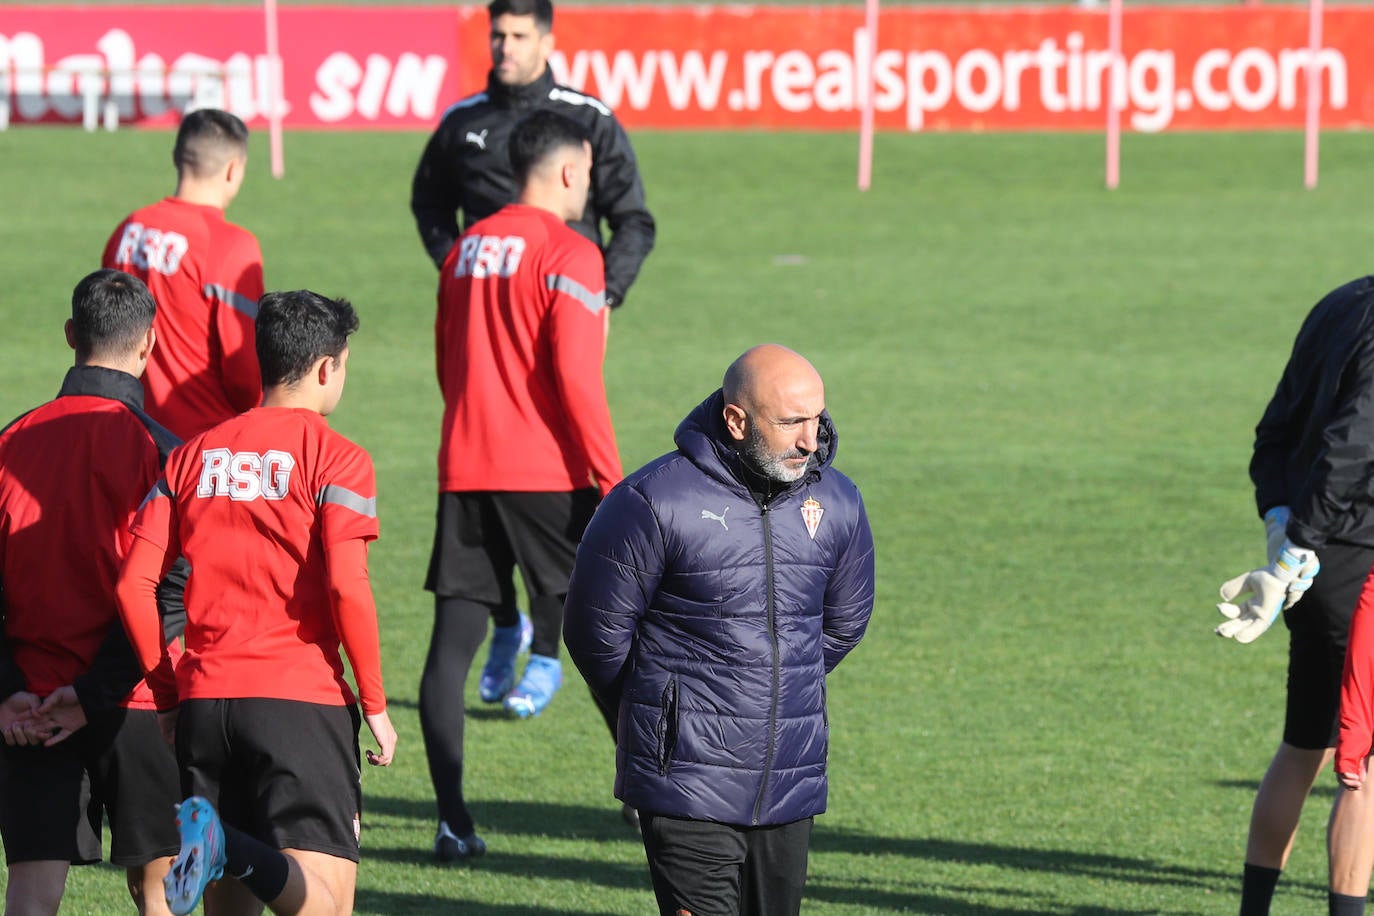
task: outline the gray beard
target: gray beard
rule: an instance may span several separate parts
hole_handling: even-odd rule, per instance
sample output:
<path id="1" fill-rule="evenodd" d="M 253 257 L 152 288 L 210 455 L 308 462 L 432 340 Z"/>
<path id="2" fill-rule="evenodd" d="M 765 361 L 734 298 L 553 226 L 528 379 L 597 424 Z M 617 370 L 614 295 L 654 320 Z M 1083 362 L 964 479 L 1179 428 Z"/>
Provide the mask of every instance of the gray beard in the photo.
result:
<path id="1" fill-rule="evenodd" d="M 813 467 L 815 459 L 814 454 L 807 456 L 807 463 L 796 470 L 785 465 L 784 461 L 790 458 L 803 457 L 800 453 L 793 451 L 776 454 L 770 453 L 762 437 L 751 427 L 744 449 L 745 456 L 754 466 L 756 470 L 768 479 L 781 483 L 788 484 L 799 480 Z"/>

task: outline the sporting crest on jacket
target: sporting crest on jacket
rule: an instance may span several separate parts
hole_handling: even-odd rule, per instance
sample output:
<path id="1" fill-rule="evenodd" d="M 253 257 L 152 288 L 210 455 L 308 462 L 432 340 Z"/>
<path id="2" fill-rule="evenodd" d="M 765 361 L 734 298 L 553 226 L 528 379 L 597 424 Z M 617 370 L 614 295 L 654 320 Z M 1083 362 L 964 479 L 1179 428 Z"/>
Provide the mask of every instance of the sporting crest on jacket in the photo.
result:
<path id="1" fill-rule="evenodd" d="M 813 541 L 825 510 L 816 499 L 808 497 L 800 507 L 800 511 L 810 537 Z"/>
<path id="2" fill-rule="evenodd" d="M 479 132 L 468 131 L 465 138 L 465 142 L 471 143 L 481 149 L 485 150 L 488 130 L 484 129 Z"/>

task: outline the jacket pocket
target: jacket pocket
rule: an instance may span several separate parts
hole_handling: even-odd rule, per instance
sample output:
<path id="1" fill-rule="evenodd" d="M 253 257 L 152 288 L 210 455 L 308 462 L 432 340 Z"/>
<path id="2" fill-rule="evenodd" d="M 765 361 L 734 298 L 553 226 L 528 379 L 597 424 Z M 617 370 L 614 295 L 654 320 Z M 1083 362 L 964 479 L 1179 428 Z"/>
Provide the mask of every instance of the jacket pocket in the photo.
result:
<path id="1" fill-rule="evenodd" d="M 828 697 L 827 688 L 824 680 L 822 680 L 821 687 L 821 706 L 822 718 L 824 727 L 828 729 L 829 725 L 828 710 Z"/>
<path id="2" fill-rule="evenodd" d="M 658 759 L 658 771 L 660 776 L 666 776 L 670 768 L 671 758 L 676 745 L 678 730 L 678 680 L 674 676 L 665 685 L 661 698 L 660 712 L 657 727 Z"/>

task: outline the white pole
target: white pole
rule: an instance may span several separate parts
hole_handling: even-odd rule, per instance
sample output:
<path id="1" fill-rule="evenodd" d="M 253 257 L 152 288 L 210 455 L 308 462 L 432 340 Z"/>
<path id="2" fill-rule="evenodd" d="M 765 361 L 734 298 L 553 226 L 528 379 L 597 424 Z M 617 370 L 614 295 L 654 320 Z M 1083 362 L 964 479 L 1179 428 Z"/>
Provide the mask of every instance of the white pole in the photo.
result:
<path id="1" fill-rule="evenodd" d="M 871 186 L 873 151 L 874 119 L 874 108 L 875 102 L 873 65 L 878 37 L 878 22 L 879 0 L 865 0 L 865 44 L 861 61 L 856 61 L 858 74 L 857 85 L 858 100 L 861 108 L 858 172 L 857 182 L 859 191 L 867 191 Z"/>
<path id="2" fill-rule="evenodd" d="M 277 8 L 276 0 L 264 0 L 264 13 L 267 51 L 270 76 L 267 96 L 269 101 L 269 126 L 271 169 L 274 178 L 281 179 L 284 174 L 284 155 L 282 137 L 283 79 L 281 58 L 279 53 Z"/>
<path id="3" fill-rule="evenodd" d="M 1116 189 L 1119 183 L 1120 161 L 1120 112 L 1117 95 L 1118 76 L 1122 67 L 1122 0 L 1110 0 L 1108 13 L 1109 19 L 1109 33 L 1108 40 L 1110 65 L 1107 72 L 1108 76 L 1106 92 L 1107 102 L 1105 184 L 1108 190 Z"/>
<path id="4" fill-rule="evenodd" d="M 1323 0 L 1309 0 L 1309 58 L 1306 69 L 1307 87 L 1305 141 L 1305 187 L 1310 190 L 1317 186 L 1318 172 L 1321 97 L 1320 74 L 1318 58 L 1322 43 Z"/>

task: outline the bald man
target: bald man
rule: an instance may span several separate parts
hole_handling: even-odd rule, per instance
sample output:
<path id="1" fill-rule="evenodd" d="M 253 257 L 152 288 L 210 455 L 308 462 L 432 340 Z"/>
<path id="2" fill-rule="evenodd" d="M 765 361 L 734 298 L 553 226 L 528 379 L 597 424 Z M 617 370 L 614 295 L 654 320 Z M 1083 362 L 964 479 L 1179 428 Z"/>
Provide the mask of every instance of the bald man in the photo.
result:
<path id="1" fill-rule="evenodd" d="M 618 710 L 616 796 L 639 811 L 646 854 L 660 913 L 793 914 L 800 912 L 813 817 L 826 809 L 828 731 L 825 677 L 859 643 L 869 620 L 874 598 L 874 544 L 860 493 L 832 464 L 838 443 L 819 374 L 806 359 L 785 347 L 767 344 L 749 349 L 729 366 L 721 386 L 682 421 L 675 434 L 676 449 L 628 476 L 603 500 L 582 538 L 565 606 L 564 636 L 568 651 L 602 708 Z"/>

